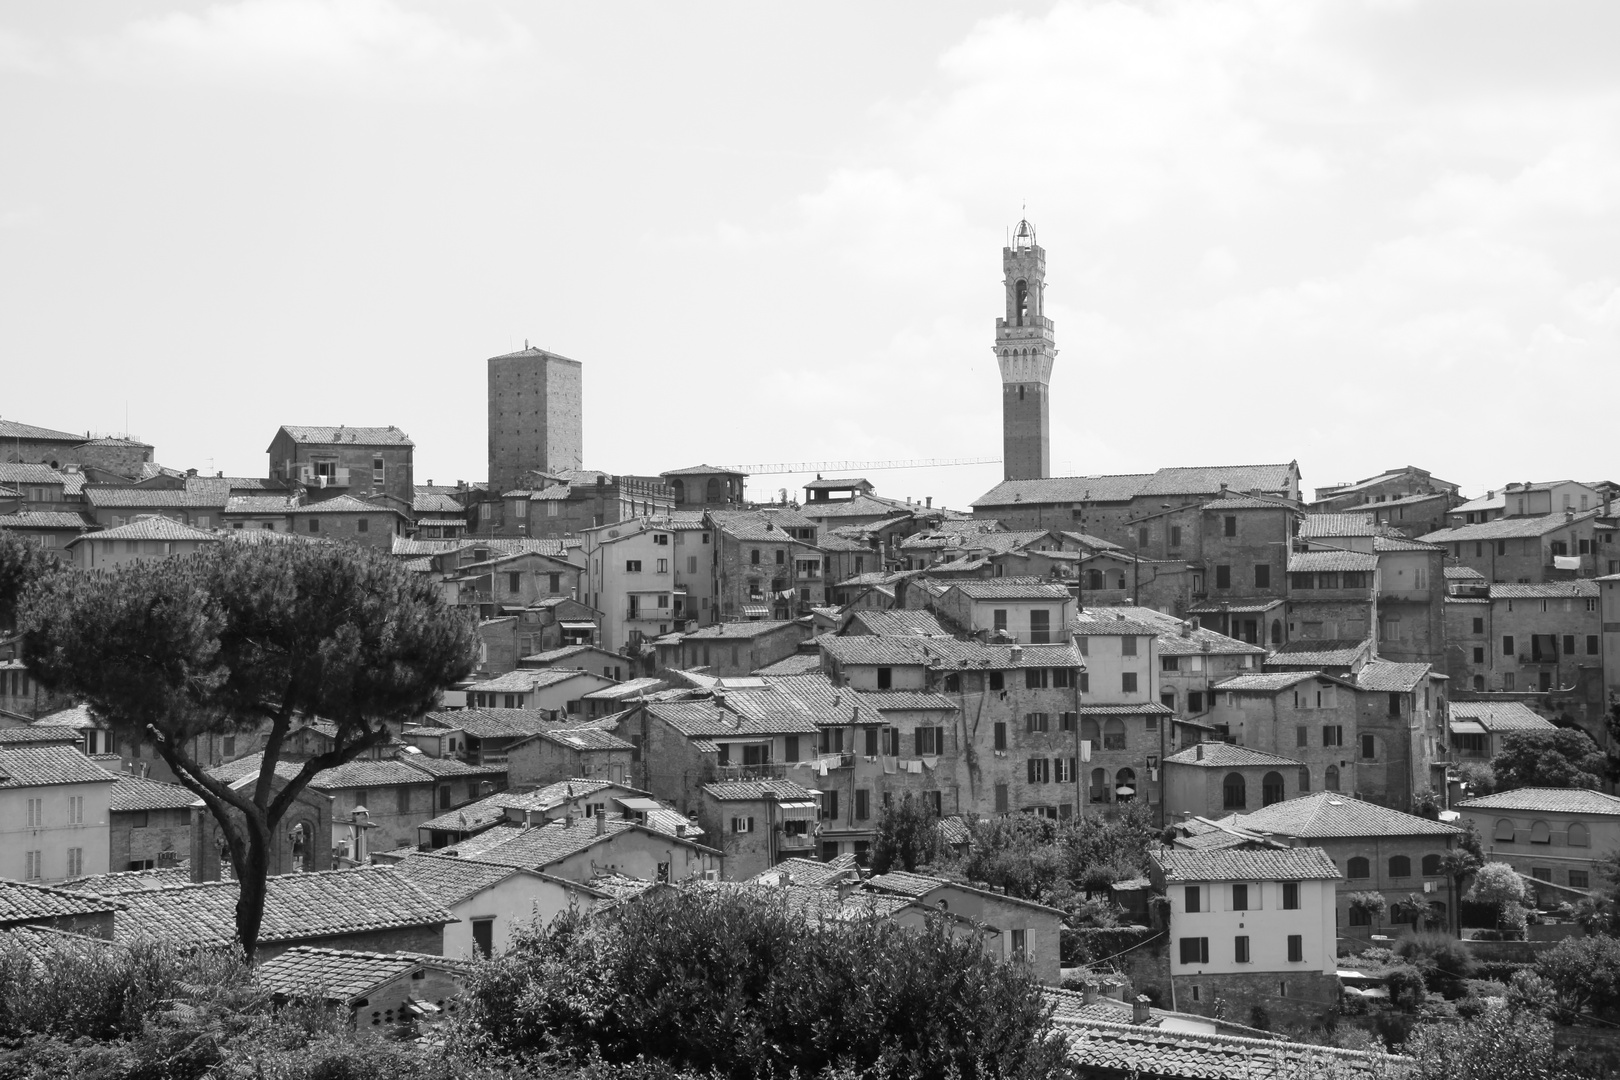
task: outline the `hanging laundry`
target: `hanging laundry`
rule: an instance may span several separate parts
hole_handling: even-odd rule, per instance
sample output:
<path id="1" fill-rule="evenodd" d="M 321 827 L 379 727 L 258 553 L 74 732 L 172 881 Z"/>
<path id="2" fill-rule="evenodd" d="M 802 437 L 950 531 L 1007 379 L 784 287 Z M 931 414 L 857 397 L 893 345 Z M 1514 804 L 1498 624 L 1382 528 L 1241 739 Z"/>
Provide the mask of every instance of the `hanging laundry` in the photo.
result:
<path id="1" fill-rule="evenodd" d="M 921 763 L 929 770 L 933 770 L 938 767 L 939 756 L 926 756 L 921 759 Z"/>
<path id="2" fill-rule="evenodd" d="M 1572 556 L 1554 555 L 1555 569 L 1577 571 L 1581 568 L 1581 561 L 1579 556 Z"/>

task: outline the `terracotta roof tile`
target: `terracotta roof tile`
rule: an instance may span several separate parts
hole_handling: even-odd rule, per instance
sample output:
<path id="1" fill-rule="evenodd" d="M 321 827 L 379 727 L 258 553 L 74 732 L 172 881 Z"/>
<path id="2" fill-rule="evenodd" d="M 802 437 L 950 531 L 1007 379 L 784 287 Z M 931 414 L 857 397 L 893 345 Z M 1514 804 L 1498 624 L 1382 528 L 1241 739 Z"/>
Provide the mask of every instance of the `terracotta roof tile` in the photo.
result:
<path id="1" fill-rule="evenodd" d="M 1500 732 L 1524 730 L 1548 730 L 1557 727 L 1552 722 L 1538 715 L 1521 702 L 1453 701 L 1449 705 L 1452 720 L 1471 720 L 1477 722 L 1489 732 Z"/>
<path id="2" fill-rule="evenodd" d="M 721 801 L 760 801 L 768 799 L 778 801 L 806 801 L 814 798 L 806 789 L 791 781 L 761 780 L 711 783 L 704 785 L 703 791 L 711 797 Z"/>
<path id="3" fill-rule="evenodd" d="M 1580 789 L 1520 788 L 1515 790 L 1473 798 L 1454 804 L 1454 809 L 1484 809 L 1556 812 L 1613 816 L 1620 816 L 1620 797 L 1593 790 Z"/>
<path id="4" fill-rule="evenodd" d="M 1164 759 L 1168 763 L 1183 764 L 1209 768 L 1224 768 L 1244 766 L 1298 766 L 1300 762 L 1275 755 L 1223 742 L 1198 743 Z M 1201 758 L 1198 753 L 1201 747 L 1203 754 Z"/>
<path id="5" fill-rule="evenodd" d="M 1291 880 L 1335 880 L 1343 877 L 1338 868 L 1322 849 L 1311 847 L 1277 849 L 1231 849 L 1212 851 L 1192 851 L 1176 849 L 1163 849 L 1150 853 L 1150 858 L 1163 870 L 1166 881 Z"/>
<path id="6" fill-rule="evenodd" d="M 113 812 L 124 812 L 171 809 L 185 809 L 200 801 L 199 797 L 181 785 L 158 782 L 144 778 L 120 774 L 111 790 L 109 800 L 109 810 Z"/>
<path id="7" fill-rule="evenodd" d="M 347 1002 L 366 996 L 381 984 L 408 974 L 420 966 L 420 962 L 412 957 L 396 953 L 390 954 L 296 946 L 255 966 L 255 976 L 260 985 L 274 992 L 289 996 L 314 993 L 329 999 Z"/>
<path id="8" fill-rule="evenodd" d="M 1273 804 L 1258 811 L 1236 816 L 1235 824 L 1241 828 L 1255 832 L 1280 834 L 1308 839 L 1354 837 L 1433 835 L 1453 835 L 1461 831 L 1453 826 L 1363 801 L 1339 793 L 1325 792 L 1293 798 Z"/>
<path id="9" fill-rule="evenodd" d="M 74 748 L 63 746 L 0 749 L 0 788 L 15 788 L 82 783 L 113 783 L 115 777 Z"/>
<path id="10" fill-rule="evenodd" d="M 123 905 L 106 899 L 69 890 L 4 879 L 0 879 L 0 926 L 49 919 L 96 914 L 119 910 Z"/>
<path id="11" fill-rule="evenodd" d="M 320 445 L 329 444 L 349 444 L 361 446 L 414 446 L 412 440 L 402 431 L 394 427 L 370 427 L 283 425 L 279 430 L 286 433 L 299 443 Z"/>

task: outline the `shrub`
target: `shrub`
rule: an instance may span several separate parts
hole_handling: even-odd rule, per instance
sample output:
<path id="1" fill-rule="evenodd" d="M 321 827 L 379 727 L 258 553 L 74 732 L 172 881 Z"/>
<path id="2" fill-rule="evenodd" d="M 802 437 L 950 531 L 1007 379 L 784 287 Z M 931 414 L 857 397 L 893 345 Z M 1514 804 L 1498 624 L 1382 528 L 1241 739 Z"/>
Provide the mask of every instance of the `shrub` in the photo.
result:
<path id="1" fill-rule="evenodd" d="M 670 1066 L 737 1078 L 797 1072 L 806 1076 L 844 1061 L 920 1075 L 957 1074 L 965 1078 L 1043 1076 L 1062 1065 L 1063 1047 L 1046 1029 L 1048 1010 L 1028 973 L 987 956 L 977 938 L 952 936 L 943 917 L 916 931 L 879 918 L 833 924 L 809 923 L 778 902 L 741 893 L 689 889 L 648 896 L 603 921 L 566 914 L 544 931 L 521 935 L 512 953 L 475 970 L 466 1021 L 488 1048 L 502 1053 L 624 1063 L 652 1054 Z"/>
<path id="2" fill-rule="evenodd" d="M 1535 964 L 1535 974 L 1552 989 L 1560 1006 L 1571 1013 L 1604 1011 L 1620 1004 L 1620 940 L 1605 936 L 1565 938 L 1553 949 L 1539 956 Z"/>
<path id="3" fill-rule="evenodd" d="M 1427 988 L 1423 973 L 1416 967 L 1407 965 L 1396 967 L 1388 971 L 1384 977 L 1392 1005 L 1406 1012 L 1413 1012 L 1427 1001 Z"/>
<path id="4" fill-rule="evenodd" d="M 1531 965 L 1527 963 L 1510 961 L 1486 960 L 1484 961 L 1475 961 L 1474 978 L 1492 980 L 1504 984 L 1509 983 L 1517 972 L 1529 969 Z"/>
<path id="5" fill-rule="evenodd" d="M 1431 989 L 1447 992 L 1449 997 L 1461 994 L 1461 982 L 1475 973 L 1475 961 L 1461 942 L 1440 931 L 1421 931 L 1404 935 L 1397 943 L 1394 950 L 1397 955 L 1423 971 Z"/>
<path id="6" fill-rule="evenodd" d="M 1113 927 L 1070 930 L 1066 928 L 1062 931 L 1063 957 L 1066 962 L 1092 964 L 1103 962 L 1154 937 L 1160 936 L 1160 932 L 1150 927 L 1134 926 Z"/>
<path id="7" fill-rule="evenodd" d="M 1461 1078 L 1511 1077 L 1515 1080 L 1561 1080 L 1579 1075 L 1570 1054 L 1555 1047 L 1551 1025 L 1540 1019 L 1493 1008 L 1463 1025 L 1433 1024 L 1417 1026 L 1406 1041 L 1405 1052 L 1412 1057 L 1409 1080 L 1457 1080 Z"/>

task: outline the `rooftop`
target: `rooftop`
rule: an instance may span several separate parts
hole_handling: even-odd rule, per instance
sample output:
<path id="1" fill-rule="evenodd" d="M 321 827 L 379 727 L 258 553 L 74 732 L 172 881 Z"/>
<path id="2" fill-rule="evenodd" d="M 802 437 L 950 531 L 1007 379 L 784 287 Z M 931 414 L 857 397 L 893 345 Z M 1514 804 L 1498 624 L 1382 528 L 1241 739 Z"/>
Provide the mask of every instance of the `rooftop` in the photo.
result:
<path id="1" fill-rule="evenodd" d="M 426 895 L 449 909 L 522 871 L 518 868 L 450 856 L 419 852 L 403 859 L 393 865 L 394 870 L 412 883 Z"/>
<path id="2" fill-rule="evenodd" d="M 364 997 L 381 984 L 414 971 L 421 963 L 415 958 L 397 953 L 381 953 L 302 946 L 295 946 L 256 966 L 255 973 L 260 985 L 276 993 L 289 996 L 315 992 L 327 998 L 347 1002 Z"/>
<path id="3" fill-rule="evenodd" d="M 64 889 L 5 879 L 0 879 L 0 926 L 50 919 L 97 914 L 119 910 L 122 905 L 106 899 Z"/>
<path id="4" fill-rule="evenodd" d="M 1236 824 L 1243 829 L 1261 833 L 1274 833 L 1307 839 L 1353 837 L 1438 835 L 1456 835 L 1462 831 L 1454 826 L 1363 801 L 1335 792 L 1323 792 L 1289 799 L 1237 817 Z"/>
<path id="5" fill-rule="evenodd" d="M 0 789 L 88 783 L 113 783 L 116 778 L 73 747 L 54 745 L 22 748 L 0 748 Z"/>
<path id="6" fill-rule="evenodd" d="M 37 440 L 59 442 L 83 443 L 88 440 L 88 436 L 31 425 L 9 420 L 0 419 L 0 440 Z"/>
<path id="7" fill-rule="evenodd" d="M 200 801 L 199 797 L 180 785 L 160 782 L 120 773 L 110 793 L 109 810 L 113 812 L 125 812 L 188 808 Z"/>
<path id="8" fill-rule="evenodd" d="M 1377 569 L 1378 561 L 1376 554 L 1348 551 L 1311 551 L 1289 555 L 1288 573 L 1314 572 L 1369 572 Z"/>
<path id="9" fill-rule="evenodd" d="M 327 445 L 350 444 L 365 446 L 414 446 L 413 442 L 405 433 L 394 426 L 373 427 L 283 425 L 278 431 L 287 433 L 295 442 L 303 444 Z"/>
<path id="10" fill-rule="evenodd" d="M 218 534 L 186 525 L 164 517 L 152 516 L 140 519 L 128 525 L 82 534 L 71 541 L 69 546 L 88 541 L 107 541 L 130 540 L 217 542 L 221 538 Z"/>
<path id="11" fill-rule="evenodd" d="M 1514 701 L 1493 702 L 1487 701 L 1454 701 L 1450 702 L 1450 716 L 1453 721 L 1466 720 L 1477 722 L 1488 732 L 1501 732 L 1521 730 L 1543 730 L 1555 728 L 1553 723 L 1537 714 L 1522 702 Z"/>
<path id="12" fill-rule="evenodd" d="M 1501 518 L 1486 522 L 1443 529 L 1418 537 L 1421 541 L 1437 544 L 1519 538 L 1535 538 L 1571 524 L 1589 520 L 1601 512 L 1600 508 L 1566 517 L 1562 514 L 1530 518 Z"/>
<path id="13" fill-rule="evenodd" d="M 1278 647 L 1269 654 L 1267 663 L 1292 667 L 1350 667 L 1370 653 L 1370 642 L 1366 640 L 1344 639 L 1303 639 L 1286 643 Z"/>
<path id="14" fill-rule="evenodd" d="M 1472 798 L 1454 804 L 1454 809 L 1482 809 L 1566 813 L 1609 816 L 1620 816 L 1620 797 L 1593 790 L 1581 789 L 1563 789 L 1531 787 Z"/>
<path id="15" fill-rule="evenodd" d="M 1275 849 L 1230 849 L 1195 851 L 1180 849 L 1161 849 L 1150 854 L 1169 882 L 1204 881 L 1315 880 L 1338 880 L 1344 875 L 1322 849 L 1312 847 Z"/>
<path id="16" fill-rule="evenodd" d="M 1411 692 L 1433 673 L 1431 665 L 1419 663 L 1400 663 L 1379 659 L 1372 659 L 1355 676 L 1358 687 L 1365 690 L 1391 692 Z"/>
<path id="17" fill-rule="evenodd" d="M 1599 587 L 1596 581 L 1589 579 L 1535 583 L 1494 583 L 1489 586 L 1489 594 L 1492 599 L 1546 599 L 1569 598 L 1590 598 L 1599 596 Z"/>
<path id="18" fill-rule="evenodd" d="M 1246 766 L 1298 767 L 1299 761 L 1223 742 L 1198 743 L 1166 758 L 1164 762 L 1212 768 L 1224 768 Z"/>
<path id="19" fill-rule="evenodd" d="M 703 786 L 703 791 L 712 798 L 721 801 L 814 801 L 814 796 L 807 790 L 792 781 L 760 780 L 712 783 Z"/>

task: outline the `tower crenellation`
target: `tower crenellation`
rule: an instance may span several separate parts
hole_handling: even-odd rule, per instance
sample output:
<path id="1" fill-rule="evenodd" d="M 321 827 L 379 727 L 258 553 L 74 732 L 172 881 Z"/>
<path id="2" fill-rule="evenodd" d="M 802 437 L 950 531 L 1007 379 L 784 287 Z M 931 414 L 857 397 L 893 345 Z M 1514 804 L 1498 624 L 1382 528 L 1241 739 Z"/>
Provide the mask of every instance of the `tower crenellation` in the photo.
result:
<path id="1" fill-rule="evenodd" d="M 1052 321 L 1044 316 L 1045 251 L 1037 242 L 1036 229 L 1026 220 L 1020 222 L 1009 246 L 1003 249 L 1005 315 L 996 320 L 996 353 L 1003 385 L 1004 466 L 1005 480 L 1043 478 L 1050 475 L 1049 383 L 1056 352 Z"/>

